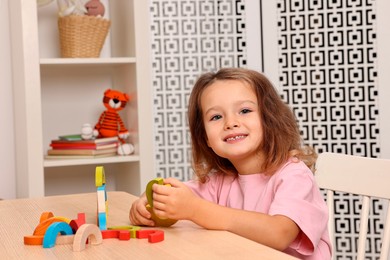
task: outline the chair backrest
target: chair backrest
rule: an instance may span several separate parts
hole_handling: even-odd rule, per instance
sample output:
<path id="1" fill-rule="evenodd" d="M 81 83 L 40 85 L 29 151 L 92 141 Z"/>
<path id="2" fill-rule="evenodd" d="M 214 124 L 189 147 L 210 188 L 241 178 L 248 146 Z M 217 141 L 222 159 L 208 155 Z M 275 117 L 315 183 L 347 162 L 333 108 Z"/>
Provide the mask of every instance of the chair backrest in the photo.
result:
<path id="1" fill-rule="evenodd" d="M 316 164 L 315 178 L 320 188 L 326 190 L 327 202 L 329 210 L 329 231 L 332 242 L 333 248 L 335 247 L 334 238 L 334 211 L 333 196 L 335 191 L 340 192 L 362 195 L 362 208 L 360 218 L 360 227 L 358 245 L 357 260 L 364 259 L 365 251 L 365 243 L 367 238 L 369 209 L 371 197 L 380 198 L 390 201 L 390 160 L 384 159 L 370 158 L 332 153 L 321 153 L 318 158 Z M 390 204 L 386 214 L 384 230 L 382 241 L 380 260 L 388 259 L 389 248 L 390 244 Z"/>

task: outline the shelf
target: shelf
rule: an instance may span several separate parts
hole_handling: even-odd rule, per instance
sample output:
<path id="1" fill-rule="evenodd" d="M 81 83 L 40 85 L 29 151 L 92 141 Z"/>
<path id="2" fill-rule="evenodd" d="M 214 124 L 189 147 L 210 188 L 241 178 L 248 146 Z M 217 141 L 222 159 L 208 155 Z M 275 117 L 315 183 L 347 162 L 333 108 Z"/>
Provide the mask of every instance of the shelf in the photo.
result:
<path id="1" fill-rule="evenodd" d="M 108 174 L 111 190 L 120 190 L 139 195 L 147 184 L 154 176 L 153 135 L 153 111 L 149 33 L 150 29 L 149 18 L 149 1 L 137 0 L 105 1 L 111 23 L 110 31 L 99 58 L 61 58 L 58 31 L 57 5 L 53 4 L 38 9 L 36 1 L 24 0 L 11 0 L 10 9 L 13 15 L 10 25 L 13 32 L 11 40 L 12 47 L 13 85 L 14 95 L 16 140 L 15 145 L 16 163 L 17 197 L 35 197 L 84 192 L 89 191 L 90 177 L 87 173 L 91 173 L 96 165 L 105 165 L 112 174 Z M 94 125 L 105 108 L 102 102 L 103 94 L 109 87 L 130 94 L 132 99 L 120 115 L 130 134 L 127 141 L 135 146 L 135 155 L 76 159 L 44 159 L 44 155 L 52 140 L 60 135 L 79 132 L 84 122 Z"/>
<path id="2" fill-rule="evenodd" d="M 136 58 L 134 57 L 114 57 L 112 58 L 41 58 L 40 61 L 41 66 L 50 65 L 103 65 L 114 65 L 129 64 L 136 63 Z"/>
<path id="3" fill-rule="evenodd" d="M 55 167 L 70 166 L 79 165 L 98 164 L 96 163 L 103 164 L 111 163 L 132 162 L 138 162 L 141 158 L 137 155 L 131 155 L 129 156 L 117 156 L 100 158 L 82 159 L 45 159 L 43 164 L 45 168 L 48 167 Z"/>

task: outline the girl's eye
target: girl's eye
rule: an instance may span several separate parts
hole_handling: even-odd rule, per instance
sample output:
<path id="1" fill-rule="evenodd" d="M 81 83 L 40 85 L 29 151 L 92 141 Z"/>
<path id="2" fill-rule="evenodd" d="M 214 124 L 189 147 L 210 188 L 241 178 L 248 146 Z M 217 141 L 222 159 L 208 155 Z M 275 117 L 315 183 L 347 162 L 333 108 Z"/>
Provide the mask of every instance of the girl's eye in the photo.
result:
<path id="1" fill-rule="evenodd" d="M 249 109 L 242 109 L 240 113 L 243 114 L 249 113 L 253 111 Z"/>
<path id="2" fill-rule="evenodd" d="M 212 117 L 210 121 L 215 121 L 220 119 L 223 117 L 220 115 L 216 115 Z"/>

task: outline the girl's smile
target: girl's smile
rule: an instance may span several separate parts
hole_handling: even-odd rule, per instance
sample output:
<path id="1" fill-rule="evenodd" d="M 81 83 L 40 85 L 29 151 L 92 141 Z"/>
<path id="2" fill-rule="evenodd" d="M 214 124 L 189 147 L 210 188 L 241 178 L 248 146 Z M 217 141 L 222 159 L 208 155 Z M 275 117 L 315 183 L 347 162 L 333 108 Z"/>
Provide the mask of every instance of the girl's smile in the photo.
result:
<path id="1" fill-rule="evenodd" d="M 229 135 L 225 138 L 224 139 L 225 142 L 231 143 L 235 143 L 237 140 L 237 142 L 243 140 L 248 135 L 244 134 L 231 134 Z"/>

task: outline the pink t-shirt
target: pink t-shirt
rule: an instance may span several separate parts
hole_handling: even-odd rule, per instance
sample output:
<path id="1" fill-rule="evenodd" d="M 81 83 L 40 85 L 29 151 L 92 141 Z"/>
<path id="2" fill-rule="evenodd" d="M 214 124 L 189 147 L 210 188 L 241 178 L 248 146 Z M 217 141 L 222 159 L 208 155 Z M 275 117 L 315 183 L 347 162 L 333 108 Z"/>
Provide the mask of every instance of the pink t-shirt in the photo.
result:
<path id="1" fill-rule="evenodd" d="M 238 177 L 215 174 L 211 175 L 209 180 L 203 184 L 197 181 L 190 181 L 186 183 L 197 195 L 205 199 L 227 207 L 259 212 L 271 215 L 283 215 L 288 217 L 294 221 L 300 228 L 301 232 L 285 252 L 301 259 L 311 260 L 318 259 L 324 260 L 330 259 L 331 251 L 330 241 L 327 227 L 328 215 L 327 207 L 311 172 L 309 168 L 302 162 L 295 162 L 289 161 L 279 170 L 273 176 L 267 176 L 263 174 L 238 175 Z"/>

